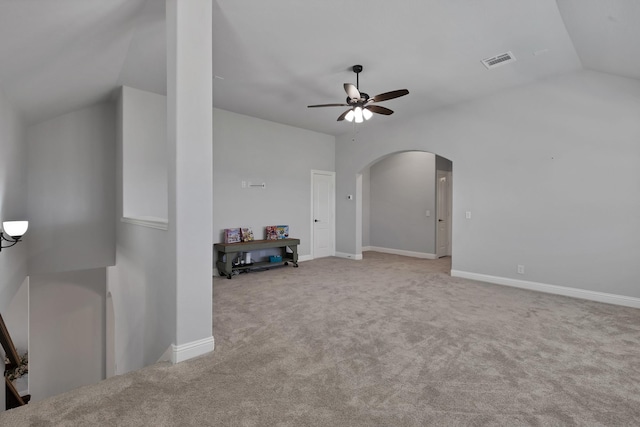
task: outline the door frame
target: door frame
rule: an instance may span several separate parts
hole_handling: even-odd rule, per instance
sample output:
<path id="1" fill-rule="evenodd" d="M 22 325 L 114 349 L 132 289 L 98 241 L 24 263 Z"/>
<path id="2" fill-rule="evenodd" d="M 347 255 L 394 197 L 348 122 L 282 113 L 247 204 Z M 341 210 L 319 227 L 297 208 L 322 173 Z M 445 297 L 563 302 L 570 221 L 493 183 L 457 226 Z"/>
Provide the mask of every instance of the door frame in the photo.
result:
<path id="1" fill-rule="evenodd" d="M 330 226 L 330 231 L 333 235 L 331 251 L 331 256 L 335 256 L 336 241 L 335 234 L 336 228 L 335 224 L 336 208 L 336 171 L 325 171 L 312 169 L 310 173 L 311 177 L 310 182 L 310 246 L 310 255 L 311 259 L 315 259 L 315 240 L 314 217 L 314 190 L 315 192 L 314 180 L 316 175 L 321 175 L 330 176 L 333 186 L 333 209 L 331 213 Z"/>

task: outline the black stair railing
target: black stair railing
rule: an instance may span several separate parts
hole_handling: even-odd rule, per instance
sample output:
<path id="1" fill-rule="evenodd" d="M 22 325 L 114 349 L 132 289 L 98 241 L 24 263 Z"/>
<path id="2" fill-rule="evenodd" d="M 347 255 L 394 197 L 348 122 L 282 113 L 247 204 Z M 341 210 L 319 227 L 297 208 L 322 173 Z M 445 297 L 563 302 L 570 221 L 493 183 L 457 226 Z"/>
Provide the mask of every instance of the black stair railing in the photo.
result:
<path id="1" fill-rule="evenodd" d="M 20 358 L 9 333 L 1 314 L 0 315 L 0 342 L 3 348 L 9 363 L 5 364 L 5 368 L 3 372 L 6 390 L 6 409 L 10 409 L 27 404 L 30 396 L 21 397 L 13 384 L 7 377 L 7 373 L 20 365 Z"/>

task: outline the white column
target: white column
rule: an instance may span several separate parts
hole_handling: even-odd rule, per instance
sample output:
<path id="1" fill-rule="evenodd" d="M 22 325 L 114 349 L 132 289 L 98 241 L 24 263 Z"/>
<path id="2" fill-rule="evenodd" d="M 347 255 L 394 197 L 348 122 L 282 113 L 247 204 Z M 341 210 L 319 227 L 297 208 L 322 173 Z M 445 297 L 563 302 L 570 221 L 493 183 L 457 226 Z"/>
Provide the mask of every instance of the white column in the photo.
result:
<path id="1" fill-rule="evenodd" d="M 169 153 L 169 232 L 175 245 L 176 311 L 176 335 L 172 361 L 179 362 L 213 350 L 214 344 L 212 333 L 212 175 L 212 0 L 167 0 L 166 6 L 167 30 L 167 117 Z"/>

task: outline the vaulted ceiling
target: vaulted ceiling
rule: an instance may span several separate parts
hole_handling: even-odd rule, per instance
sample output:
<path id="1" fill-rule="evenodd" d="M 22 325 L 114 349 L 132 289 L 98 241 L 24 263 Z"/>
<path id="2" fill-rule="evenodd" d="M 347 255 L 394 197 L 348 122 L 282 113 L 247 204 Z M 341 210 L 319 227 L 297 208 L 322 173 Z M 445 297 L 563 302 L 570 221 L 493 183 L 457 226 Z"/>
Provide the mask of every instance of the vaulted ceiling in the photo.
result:
<path id="1" fill-rule="evenodd" d="M 401 121 L 405 117 L 495 93 L 519 85 L 585 68 L 640 80 L 640 3 L 636 0 L 407 0 L 398 3 L 385 0 L 327 0 L 319 1 L 275 0 L 213 0 L 214 107 L 334 135 L 350 131 L 349 123 L 335 121 L 344 108 L 307 109 L 307 104 L 344 103 L 346 96 L 341 84 L 356 81 L 350 66 L 361 63 L 365 69 L 360 75 L 360 89 L 372 95 L 405 87 L 411 94 L 381 104 L 396 111 L 392 116 L 374 116 L 376 122 Z M 107 98 L 122 84 L 159 93 L 165 93 L 164 0 L 0 0 L 0 88 L 32 124 Z M 511 51 L 517 61 L 487 70 L 480 60 Z"/>

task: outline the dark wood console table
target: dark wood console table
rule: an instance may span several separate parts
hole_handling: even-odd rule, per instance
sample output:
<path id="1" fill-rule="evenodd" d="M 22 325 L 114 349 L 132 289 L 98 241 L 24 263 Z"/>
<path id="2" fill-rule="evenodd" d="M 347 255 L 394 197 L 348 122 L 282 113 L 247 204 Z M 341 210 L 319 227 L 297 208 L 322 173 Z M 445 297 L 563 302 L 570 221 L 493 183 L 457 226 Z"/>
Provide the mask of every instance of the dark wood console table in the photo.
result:
<path id="1" fill-rule="evenodd" d="M 230 280 L 235 270 L 238 271 L 257 269 L 263 269 L 274 266 L 285 265 L 291 262 L 294 267 L 298 267 L 298 258 L 297 247 L 300 243 L 300 239 L 290 238 L 285 239 L 269 240 L 256 240 L 247 242 L 229 243 L 218 243 L 214 244 L 214 249 L 217 253 L 217 257 L 216 266 L 221 277 L 225 276 Z M 239 252 L 249 252 L 262 250 L 271 248 L 281 248 L 281 252 L 282 260 L 278 262 L 271 262 L 267 261 L 259 262 L 254 262 L 250 264 L 244 264 L 234 265 L 233 262 Z M 286 248 L 291 249 L 291 253 L 287 252 Z"/>

